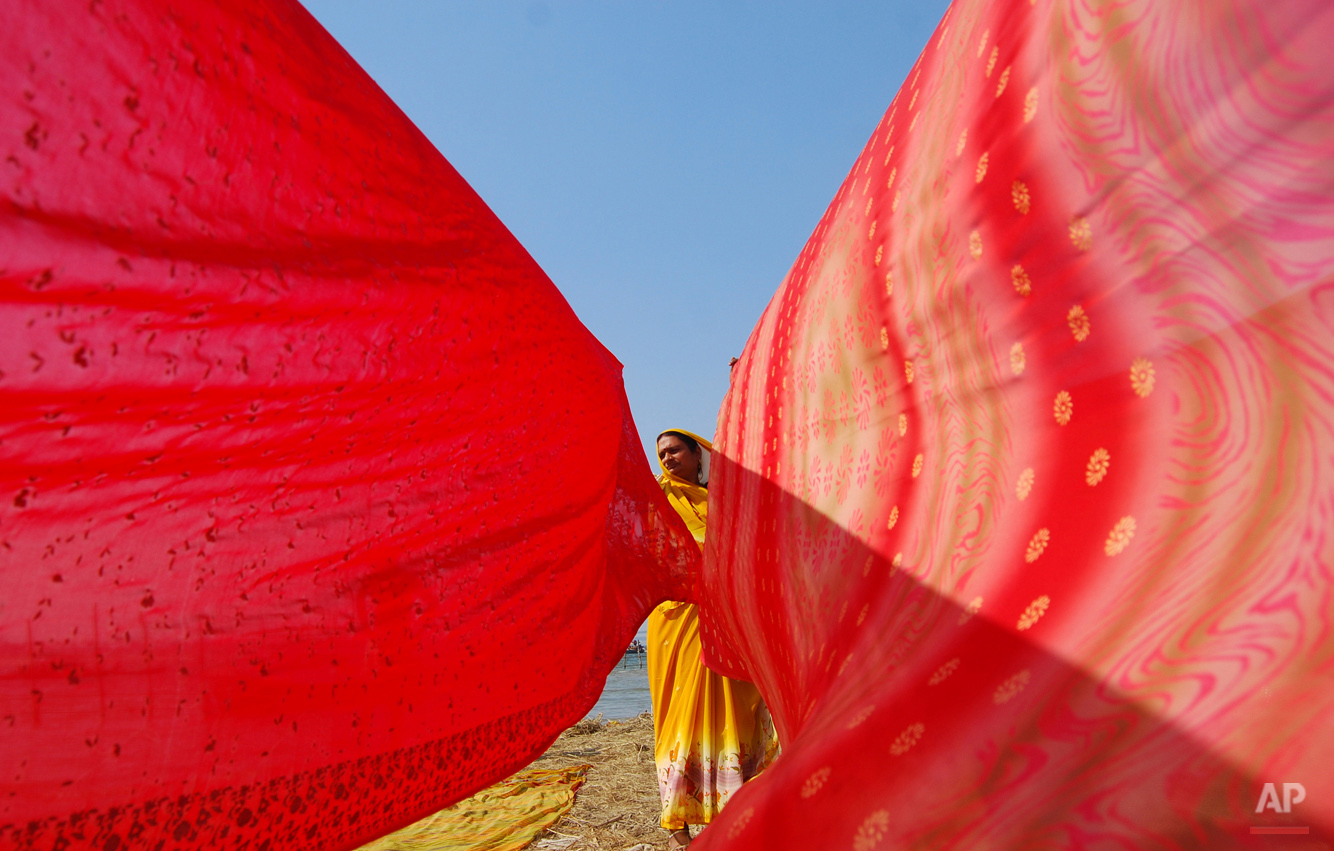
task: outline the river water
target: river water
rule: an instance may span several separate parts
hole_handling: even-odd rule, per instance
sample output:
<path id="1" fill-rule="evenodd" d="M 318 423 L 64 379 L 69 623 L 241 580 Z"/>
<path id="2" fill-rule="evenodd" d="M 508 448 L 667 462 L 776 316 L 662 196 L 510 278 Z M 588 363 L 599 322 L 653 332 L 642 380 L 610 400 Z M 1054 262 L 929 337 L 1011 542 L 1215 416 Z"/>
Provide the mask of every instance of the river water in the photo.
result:
<path id="1" fill-rule="evenodd" d="M 605 720 L 619 720 L 631 718 L 651 709 L 651 700 L 643 654 L 629 655 L 608 675 L 603 693 L 588 715 L 592 718 L 601 712 Z"/>

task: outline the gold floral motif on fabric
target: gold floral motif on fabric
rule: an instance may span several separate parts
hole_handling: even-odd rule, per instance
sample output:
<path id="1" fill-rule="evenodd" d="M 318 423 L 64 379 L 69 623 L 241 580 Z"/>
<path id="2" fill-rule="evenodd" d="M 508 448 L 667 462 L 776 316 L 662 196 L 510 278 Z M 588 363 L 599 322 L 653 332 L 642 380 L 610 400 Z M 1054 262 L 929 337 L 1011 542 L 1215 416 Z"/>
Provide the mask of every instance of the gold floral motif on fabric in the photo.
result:
<path id="1" fill-rule="evenodd" d="M 1081 306 L 1077 305 L 1070 309 L 1067 315 L 1067 321 L 1073 336 L 1076 342 L 1082 342 L 1089 337 L 1091 329 L 1090 319 Z"/>
<path id="2" fill-rule="evenodd" d="M 1010 367 L 1013 375 L 1018 376 L 1022 375 L 1025 370 L 1026 364 L 1025 352 L 1022 343 L 1016 341 L 1012 346 L 1009 355 Z"/>
<path id="3" fill-rule="evenodd" d="M 1050 606 L 1050 598 L 1046 595 L 1042 595 L 1033 601 L 1023 613 L 1017 623 L 1017 630 L 1025 631 L 1033 627 L 1044 615 Z"/>
<path id="4" fill-rule="evenodd" d="M 1130 371 L 1130 379 L 1133 391 L 1141 398 L 1145 398 L 1153 392 L 1155 381 L 1155 371 L 1153 365 L 1148 359 L 1142 357 L 1134 359 Z"/>
<path id="5" fill-rule="evenodd" d="M 872 851 L 876 848 L 887 833 L 890 819 L 888 811 L 882 809 L 871 813 L 862 823 L 855 834 L 852 847 L 854 851 Z"/>
<path id="6" fill-rule="evenodd" d="M 924 734 L 925 728 L 924 723 L 918 722 L 907 727 L 893 742 L 890 749 L 892 755 L 899 756 L 905 753 L 917 744 Z"/>
<path id="7" fill-rule="evenodd" d="M 1058 392 L 1053 404 L 1053 414 L 1055 419 L 1058 424 L 1063 426 L 1068 424 L 1072 418 L 1073 410 L 1073 403 L 1071 395 L 1068 391 L 1063 390 Z"/>
<path id="8" fill-rule="evenodd" d="M 1095 486 L 1104 479 L 1107 474 L 1110 464 L 1110 454 L 1107 449 L 1099 447 L 1093 452 L 1088 462 L 1086 473 L 1086 483 L 1090 486 Z"/>
<path id="9" fill-rule="evenodd" d="M 1136 528 L 1136 521 L 1131 515 L 1121 518 L 1110 532 L 1104 547 L 1106 555 L 1113 556 L 1120 554 L 1128 547 L 1135 534 Z"/>
<path id="10" fill-rule="evenodd" d="M 1079 251 L 1089 251 L 1092 246 L 1092 226 L 1086 217 L 1076 217 L 1069 226 L 1069 232 L 1072 243 Z"/>
<path id="11" fill-rule="evenodd" d="M 1017 293 L 1021 296 L 1026 297 L 1031 294 L 1031 281 L 1027 273 L 1021 265 L 1016 264 L 1011 271 L 1012 283 Z"/>
<path id="12" fill-rule="evenodd" d="M 928 681 L 928 685 L 933 686 L 938 685 L 944 681 L 956 671 L 961 663 L 960 657 L 954 657 L 942 665 L 936 670 Z"/>
<path id="13" fill-rule="evenodd" d="M 1031 678 L 1031 674 L 1028 669 L 1024 669 L 1004 681 L 996 690 L 993 695 L 993 702 L 997 705 L 1002 705 L 1010 701 L 1026 688 Z"/>
<path id="14" fill-rule="evenodd" d="M 1027 547 L 1024 560 L 1028 563 L 1033 563 L 1040 557 L 1046 548 L 1050 540 L 1050 530 L 1044 527 L 1038 530 L 1031 539 Z"/>
<path id="15" fill-rule="evenodd" d="M 1030 192 L 1026 184 L 1021 181 L 1015 180 L 1012 186 L 1012 199 L 1016 210 L 1022 215 L 1026 215 L 1030 212 L 1031 206 L 1031 197 Z"/>
<path id="16" fill-rule="evenodd" d="M 1029 467 L 1024 469 L 1021 473 L 1016 484 L 1016 494 L 1019 500 L 1023 501 L 1028 497 L 1032 489 L 1035 479 L 1035 472 L 1033 468 Z"/>
<path id="17" fill-rule="evenodd" d="M 832 773 L 832 769 L 826 766 L 816 770 L 804 781 L 800 791 L 800 796 L 804 799 L 809 799 L 819 792 L 826 782 Z"/>

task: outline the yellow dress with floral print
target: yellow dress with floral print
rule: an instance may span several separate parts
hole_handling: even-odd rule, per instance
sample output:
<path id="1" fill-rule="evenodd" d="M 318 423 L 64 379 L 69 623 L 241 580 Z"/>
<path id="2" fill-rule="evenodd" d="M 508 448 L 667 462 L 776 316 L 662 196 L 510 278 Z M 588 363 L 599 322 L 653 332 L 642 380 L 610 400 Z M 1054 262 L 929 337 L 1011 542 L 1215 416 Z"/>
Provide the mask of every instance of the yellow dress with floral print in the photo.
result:
<path id="1" fill-rule="evenodd" d="M 745 781 L 759 773 L 777 754 L 778 744 L 772 721 L 757 688 L 748 682 L 723 677 L 702 665 L 698 613 L 695 605 L 667 601 L 656 608 L 649 617 L 647 638 L 648 670 L 653 706 L 656 766 L 662 805 L 661 826 L 670 830 L 709 823 Z M 702 547 L 707 517 L 707 489 L 664 473 L 659 480 L 671 503 Z M 703 448 L 711 449 L 707 441 L 697 438 Z"/>

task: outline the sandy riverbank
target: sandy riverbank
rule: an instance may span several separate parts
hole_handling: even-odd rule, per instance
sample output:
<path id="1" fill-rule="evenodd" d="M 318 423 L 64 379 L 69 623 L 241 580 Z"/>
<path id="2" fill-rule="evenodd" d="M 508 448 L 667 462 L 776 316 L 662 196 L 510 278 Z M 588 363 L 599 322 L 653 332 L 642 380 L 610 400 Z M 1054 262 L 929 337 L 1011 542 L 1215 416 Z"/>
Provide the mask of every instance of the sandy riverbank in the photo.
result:
<path id="1" fill-rule="evenodd" d="M 602 722 L 591 719 L 580 722 L 562 734 L 543 756 L 533 763 L 535 768 L 554 769 L 585 763 L 592 767 L 577 795 L 573 809 L 552 828 L 541 835 L 530 847 L 536 849 L 570 851 L 624 851 L 640 846 L 639 851 L 667 848 L 667 833 L 658 826 L 660 809 L 653 755 L 653 726 L 651 717 L 646 713 L 635 718 L 623 721 Z"/>

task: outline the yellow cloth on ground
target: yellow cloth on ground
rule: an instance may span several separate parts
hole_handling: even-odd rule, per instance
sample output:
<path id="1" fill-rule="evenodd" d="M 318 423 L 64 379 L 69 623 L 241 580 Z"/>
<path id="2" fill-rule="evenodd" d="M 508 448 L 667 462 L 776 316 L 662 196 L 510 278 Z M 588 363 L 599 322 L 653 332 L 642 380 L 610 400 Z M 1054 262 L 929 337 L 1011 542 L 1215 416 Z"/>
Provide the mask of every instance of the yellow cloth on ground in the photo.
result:
<path id="1" fill-rule="evenodd" d="M 662 804 L 661 825 L 669 830 L 709 823 L 745 781 L 759 773 L 776 756 L 778 744 L 772 721 L 757 688 L 752 684 L 718 675 L 702 665 L 698 613 L 692 604 L 669 602 L 659 605 L 648 618 L 647 661 L 653 709 L 656 767 Z M 669 474 L 664 466 L 659 482 L 669 501 L 702 547 L 707 523 L 707 488 Z M 671 430 L 694 438 L 706 454 L 713 449 L 709 442 L 688 432 Z"/>
<path id="2" fill-rule="evenodd" d="M 572 808 L 577 790 L 584 780 L 588 764 L 556 770 L 529 769 L 413 824 L 361 847 L 358 851 L 516 851 L 525 847 Z"/>

